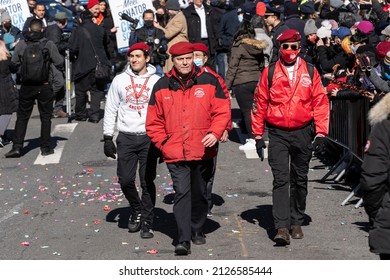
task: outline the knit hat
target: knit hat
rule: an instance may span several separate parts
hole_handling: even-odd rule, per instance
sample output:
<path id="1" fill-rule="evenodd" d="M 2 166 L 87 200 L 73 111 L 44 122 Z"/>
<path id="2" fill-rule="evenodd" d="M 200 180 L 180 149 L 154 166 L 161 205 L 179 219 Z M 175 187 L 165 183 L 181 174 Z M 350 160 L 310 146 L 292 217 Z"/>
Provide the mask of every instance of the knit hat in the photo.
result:
<path id="1" fill-rule="evenodd" d="M 146 53 L 150 54 L 150 48 L 147 44 L 143 42 L 139 42 L 134 44 L 128 49 L 127 56 L 129 56 L 131 52 L 133 52 L 135 50 L 141 50 L 145 52 Z"/>
<path id="2" fill-rule="evenodd" d="M 301 40 L 301 37 L 298 31 L 294 29 L 289 29 L 284 31 L 277 37 L 277 39 L 276 40 L 281 43 L 286 42 L 296 42 Z"/>
<path id="3" fill-rule="evenodd" d="M 316 20 L 310 19 L 305 23 L 304 32 L 305 36 L 312 34 L 316 34 L 318 29 L 316 26 L 315 21 Z"/>
<path id="4" fill-rule="evenodd" d="M 313 2 L 309 0 L 310 1 L 306 2 L 300 6 L 300 10 L 302 14 L 313 14 L 317 11 L 315 11 L 314 2 Z"/>
<path id="5" fill-rule="evenodd" d="M 339 24 L 333 19 L 330 19 L 328 20 L 331 25 L 331 30 L 334 30 L 339 28 Z"/>
<path id="6" fill-rule="evenodd" d="M 260 16 L 264 16 L 264 15 L 266 11 L 266 6 L 264 2 L 258 2 L 256 6 L 256 14 Z"/>
<path id="7" fill-rule="evenodd" d="M 342 0 L 330 0 L 330 6 L 336 9 L 340 8 L 343 4 L 344 4 Z"/>
<path id="8" fill-rule="evenodd" d="M 99 1 L 97 0 L 89 0 L 87 5 L 87 9 L 90 9 L 96 5 L 99 5 Z"/>
<path id="9" fill-rule="evenodd" d="M 382 42 L 380 42 L 376 47 L 376 54 L 378 61 L 380 61 L 384 59 L 386 55 L 390 50 L 390 42 L 386 41 Z"/>
<path id="10" fill-rule="evenodd" d="M 363 20 L 357 24 L 356 27 L 361 32 L 364 34 L 368 34 L 374 31 L 374 27 L 372 23 L 371 22 L 366 20 Z"/>
<path id="11" fill-rule="evenodd" d="M 201 43 L 194 43 L 193 46 L 193 50 L 196 51 L 201 51 L 205 53 L 207 55 L 209 51 L 207 46 L 205 44 Z"/>
<path id="12" fill-rule="evenodd" d="M 287 16 L 294 15 L 298 15 L 299 13 L 299 7 L 298 3 L 294 2 L 285 2 L 284 9 L 284 15 Z"/>
<path id="13" fill-rule="evenodd" d="M 244 20 L 250 21 L 252 17 L 256 12 L 256 5 L 254 3 L 250 2 L 246 2 L 242 7 L 243 16 Z"/>
<path id="14" fill-rule="evenodd" d="M 11 18 L 8 12 L 6 11 L 4 11 L 1 15 L 1 22 L 8 21 L 12 20 L 11 19 Z"/>
<path id="15" fill-rule="evenodd" d="M 170 47 L 169 52 L 172 56 L 178 56 L 186 54 L 191 53 L 194 51 L 194 48 L 192 43 L 182 41 L 182 42 L 175 43 L 175 44 Z"/>
<path id="16" fill-rule="evenodd" d="M 336 36 L 342 40 L 343 39 L 347 36 L 350 35 L 352 35 L 351 30 L 349 28 L 342 26 L 341 27 L 335 30 L 332 30 L 331 35 Z"/>
<path id="17" fill-rule="evenodd" d="M 169 0 L 167 1 L 165 6 L 166 10 L 171 10 L 180 11 L 180 5 L 178 0 Z"/>
<path id="18" fill-rule="evenodd" d="M 321 26 L 317 31 L 317 35 L 319 38 L 323 38 L 330 37 L 331 35 L 331 30 L 332 26 L 328 20 L 324 20 L 323 22 L 322 20 Z"/>

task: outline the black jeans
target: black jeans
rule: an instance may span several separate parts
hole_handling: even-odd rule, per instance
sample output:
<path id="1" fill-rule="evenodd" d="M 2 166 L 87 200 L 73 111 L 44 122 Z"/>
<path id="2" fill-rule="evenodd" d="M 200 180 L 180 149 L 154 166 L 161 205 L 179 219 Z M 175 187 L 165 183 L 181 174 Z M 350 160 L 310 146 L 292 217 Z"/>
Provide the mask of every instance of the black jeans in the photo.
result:
<path id="1" fill-rule="evenodd" d="M 207 218 L 207 213 L 208 209 L 206 185 L 212 175 L 213 163 L 213 159 L 197 161 L 182 161 L 174 163 L 167 163 L 167 166 L 170 172 L 173 183 L 175 194 L 173 210 L 178 229 L 178 242 L 191 241 L 191 232 L 199 232 L 203 230 L 203 226 Z"/>
<path id="2" fill-rule="evenodd" d="M 76 118 L 85 118 L 89 117 L 91 120 L 100 120 L 99 110 L 100 112 L 100 103 L 104 95 L 105 81 L 96 80 L 95 76 L 95 72 L 94 70 L 85 76 L 76 80 L 75 81 L 75 89 L 76 101 L 75 108 Z M 91 98 L 90 103 L 90 108 L 88 113 L 86 107 L 87 101 L 87 91 L 90 91 Z"/>
<path id="3" fill-rule="evenodd" d="M 50 149 L 51 120 L 53 109 L 53 94 L 50 85 L 47 84 L 35 86 L 22 85 L 20 89 L 19 100 L 19 105 L 17 113 L 17 118 L 15 126 L 15 132 L 13 142 L 13 148 L 23 148 L 23 145 L 27 129 L 28 122 L 31 116 L 35 102 L 37 101 L 41 124 L 41 130 L 40 135 L 41 139 L 41 149 L 42 151 Z"/>
<path id="4" fill-rule="evenodd" d="M 284 227 L 290 228 L 290 225 L 302 225 L 304 219 L 304 215 L 306 207 L 307 187 L 307 176 L 309 169 L 309 165 L 312 154 L 311 143 L 313 136 L 311 124 L 306 127 L 292 131 L 287 131 L 276 128 L 269 127 L 269 137 L 268 158 L 274 178 L 273 183 L 273 216 L 276 229 Z"/>
<path id="5" fill-rule="evenodd" d="M 122 190 L 127 200 L 129 201 L 132 211 L 141 211 L 141 220 L 152 224 L 153 220 L 153 211 L 156 199 L 156 191 L 154 181 L 156 174 L 157 159 L 159 155 L 158 151 L 151 142 L 147 135 L 131 135 L 120 132 L 116 140 L 117 146 L 117 153 L 118 157 L 117 166 L 117 173 Z M 140 198 L 135 184 L 137 165 L 140 165 L 138 170 L 142 192 L 141 198 Z"/>
<path id="6" fill-rule="evenodd" d="M 257 82 L 250 82 L 238 85 L 232 87 L 232 91 L 236 98 L 238 104 L 245 123 L 245 126 L 248 134 L 250 138 L 253 138 L 252 130 L 251 111 L 253 105 L 254 95 L 254 91 L 257 85 Z"/>

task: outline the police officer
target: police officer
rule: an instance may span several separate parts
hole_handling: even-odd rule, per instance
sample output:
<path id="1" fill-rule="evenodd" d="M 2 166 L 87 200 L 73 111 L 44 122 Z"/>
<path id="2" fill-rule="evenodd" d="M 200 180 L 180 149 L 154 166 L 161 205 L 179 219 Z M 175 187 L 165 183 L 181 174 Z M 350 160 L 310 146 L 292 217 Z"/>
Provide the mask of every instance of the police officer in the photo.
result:
<path id="1" fill-rule="evenodd" d="M 290 29 L 281 33 L 277 39 L 280 56 L 277 62 L 265 68 L 262 74 L 252 111 L 252 127 L 256 142 L 256 148 L 260 158 L 265 145 L 263 138 L 265 122 L 267 123 L 269 135 L 269 143 L 268 158 L 274 178 L 273 185 L 273 214 L 275 226 L 277 233 L 274 239 L 277 245 L 290 245 L 289 229 L 293 239 L 298 239 L 304 238 L 301 226 L 303 224 L 306 205 L 307 188 L 309 164 L 312 154 L 312 145 L 316 151 L 323 147 L 325 137 L 328 133 L 329 111 L 329 102 L 321 83 L 321 79 L 317 70 L 298 56 L 301 37 L 298 31 Z M 273 79 L 269 79 L 269 70 L 273 66 Z M 314 122 L 315 140 L 313 145 L 313 124 Z M 313 77 L 310 76 L 309 67 L 313 70 Z"/>
<path id="2" fill-rule="evenodd" d="M 151 9 L 146 9 L 143 14 L 143 18 L 144 26 L 138 29 L 131 31 L 129 41 L 129 47 L 138 42 L 144 42 L 151 47 L 151 59 L 150 64 L 156 67 L 156 74 L 160 76 L 164 75 L 162 68 L 165 64 L 165 60 L 167 59 L 166 53 L 167 49 L 167 41 L 164 32 L 160 29 L 154 27 L 154 13 Z"/>

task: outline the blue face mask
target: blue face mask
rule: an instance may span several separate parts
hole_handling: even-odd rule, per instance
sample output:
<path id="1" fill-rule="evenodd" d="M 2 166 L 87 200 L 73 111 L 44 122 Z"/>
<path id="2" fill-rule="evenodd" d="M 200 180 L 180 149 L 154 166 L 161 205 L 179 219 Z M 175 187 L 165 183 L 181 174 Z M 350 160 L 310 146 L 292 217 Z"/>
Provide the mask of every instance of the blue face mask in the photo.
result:
<path id="1" fill-rule="evenodd" d="M 199 67 L 204 65 L 203 60 L 200 58 L 196 58 L 193 60 L 195 65 Z"/>
<path id="2" fill-rule="evenodd" d="M 239 22 L 241 23 L 243 20 L 243 15 L 241 14 L 239 14 L 238 17 Z"/>

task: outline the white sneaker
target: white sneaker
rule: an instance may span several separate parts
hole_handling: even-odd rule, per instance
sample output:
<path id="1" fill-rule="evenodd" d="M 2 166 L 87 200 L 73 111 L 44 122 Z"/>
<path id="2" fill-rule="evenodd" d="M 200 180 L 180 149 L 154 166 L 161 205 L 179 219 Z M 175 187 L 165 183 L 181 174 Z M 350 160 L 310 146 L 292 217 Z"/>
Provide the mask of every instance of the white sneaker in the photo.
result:
<path id="1" fill-rule="evenodd" d="M 251 138 L 246 140 L 246 144 L 239 146 L 239 150 L 255 150 L 256 148 L 256 144 L 255 139 L 251 139 Z"/>

